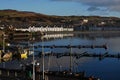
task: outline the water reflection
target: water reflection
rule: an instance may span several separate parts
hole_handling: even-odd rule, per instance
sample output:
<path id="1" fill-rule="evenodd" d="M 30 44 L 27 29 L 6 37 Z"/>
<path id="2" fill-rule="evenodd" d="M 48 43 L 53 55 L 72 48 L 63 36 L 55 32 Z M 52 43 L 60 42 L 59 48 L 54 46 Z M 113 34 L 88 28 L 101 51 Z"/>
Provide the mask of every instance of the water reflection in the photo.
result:
<path id="1" fill-rule="evenodd" d="M 120 37 L 120 34 L 118 33 L 84 33 L 80 34 L 74 34 L 74 38 L 75 37 L 86 39 L 90 39 L 103 38 L 107 38 L 105 39 L 111 38 L 115 38 Z"/>
<path id="2" fill-rule="evenodd" d="M 89 75 L 94 75 L 101 78 L 103 80 L 113 80 L 118 79 L 116 80 L 120 79 L 120 78 L 118 74 L 120 74 L 120 68 L 119 70 L 120 65 L 120 61 L 117 59 L 110 58 L 106 58 L 101 61 L 100 62 L 98 58 L 84 58 L 84 57 L 77 60 L 73 58 L 73 63 L 74 67 L 73 71 L 82 71 L 82 70 L 86 71 L 86 75 L 91 76 Z M 108 46 L 108 50 L 107 51 L 111 54 L 118 54 L 120 51 L 120 42 L 119 44 L 120 38 L 120 34 L 115 34 L 117 33 L 112 34 L 108 33 L 109 34 L 74 34 L 74 37 L 71 37 L 60 39 L 61 40 L 57 39 L 59 40 L 54 39 L 53 41 L 47 41 L 46 40 L 45 45 L 51 45 L 55 44 L 60 45 L 69 45 L 67 44 L 76 45 L 80 44 L 83 45 L 93 45 L 93 44 L 97 45 L 106 44 Z M 55 58 L 51 58 L 54 59 L 52 62 L 55 61 L 60 61 L 57 63 L 59 63 L 58 65 L 56 64 L 57 62 L 52 64 L 52 67 L 49 69 L 55 69 L 55 70 L 59 69 L 58 67 L 61 66 L 62 66 L 62 70 L 70 68 L 69 67 L 69 60 L 71 60 L 67 57 L 62 57 L 62 58 L 55 60 Z M 102 53 L 106 51 L 107 50 L 101 49 L 73 49 L 72 52 L 74 55 L 74 52 L 79 52 L 81 53 L 85 51 L 98 53 Z M 52 49 L 52 51 L 57 52 L 71 51 L 68 49 L 61 49 L 57 48 L 59 49 Z M 38 43 L 35 45 L 40 44 L 42 43 Z M 56 65 L 54 65 L 55 63 Z M 57 68 L 55 67 L 57 66 Z"/>
<path id="3" fill-rule="evenodd" d="M 62 39 L 68 37 L 73 37 L 75 35 L 73 34 L 47 34 L 43 36 L 43 38 L 48 40 L 53 39 Z"/>
<path id="4" fill-rule="evenodd" d="M 120 51 L 120 34 L 115 33 L 113 34 L 107 33 L 109 34 L 96 34 L 90 33 L 92 34 L 65 34 L 45 35 L 44 38 L 45 40 L 44 45 L 71 45 L 69 44 L 74 45 L 101 45 L 105 44 L 109 47 L 108 48 L 107 50 L 103 49 L 95 48 L 97 49 L 72 49 L 72 54 L 74 54 L 76 52 L 82 53 L 86 51 L 88 52 L 95 53 L 103 53 L 107 51 L 110 54 L 118 54 Z M 94 58 L 82 57 L 79 59 L 74 58 L 76 57 L 72 57 L 72 69 L 74 72 L 81 71 L 85 71 L 87 76 L 89 76 L 93 75 L 102 79 L 103 80 L 120 80 L 120 75 L 119 77 L 120 72 L 120 68 L 119 70 L 120 65 L 120 61 L 118 59 L 110 58 L 105 58 L 101 61 L 100 62 L 98 58 Z M 49 56 L 51 57 L 45 57 L 45 70 L 69 70 L 70 66 L 70 57 L 65 57 L 57 58 L 53 56 Z M 30 63 L 32 62 L 30 58 L 26 59 L 28 60 L 23 60 L 19 62 L 17 61 L 13 61 L 15 62 L 7 62 L 6 65 L 9 65 L 9 69 L 10 67 L 12 68 L 13 66 L 17 67 L 20 66 L 15 64 L 17 64 L 24 63 L 22 62 Z M 45 49 L 45 52 L 49 51 L 56 52 L 70 52 L 70 49 L 62 48 L 63 49 L 59 48 L 54 49 L 47 48 L 49 49 Z M 40 64 L 40 67 L 42 64 L 42 59 L 37 57 L 36 58 L 37 62 L 41 63 Z M 37 42 L 36 41 L 35 45 L 41 45 L 41 41 Z M 39 49 L 34 49 L 40 51 L 41 51 L 41 48 L 37 48 Z M 10 64 L 10 63 L 12 64 L 14 65 L 11 65 Z M 1 65 L 2 67 L 2 64 Z"/>

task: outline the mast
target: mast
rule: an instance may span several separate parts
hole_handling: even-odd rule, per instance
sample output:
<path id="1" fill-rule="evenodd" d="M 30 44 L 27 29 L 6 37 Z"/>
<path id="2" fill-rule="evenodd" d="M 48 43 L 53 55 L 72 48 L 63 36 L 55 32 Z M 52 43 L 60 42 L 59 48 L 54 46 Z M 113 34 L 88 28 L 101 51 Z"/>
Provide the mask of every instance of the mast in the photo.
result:
<path id="1" fill-rule="evenodd" d="M 70 70 L 69 68 L 70 72 L 72 72 L 72 46 L 71 48 L 72 37 L 70 40 Z"/>
<path id="2" fill-rule="evenodd" d="M 70 72 L 72 72 L 72 47 L 70 47 Z"/>
<path id="3" fill-rule="evenodd" d="M 48 67 L 47 71 L 49 71 L 50 61 L 50 54 L 48 57 Z"/>
<path id="4" fill-rule="evenodd" d="M 35 63 L 34 52 L 34 44 L 32 44 L 33 48 L 33 80 L 35 80 Z"/>
<path id="5" fill-rule="evenodd" d="M 44 69 L 44 38 L 42 33 L 42 59 L 43 63 L 42 61 L 43 65 L 42 68 L 43 66 L 43 73 L 42 71 L 43 75 L 43 80 L 45 80 Z"/>

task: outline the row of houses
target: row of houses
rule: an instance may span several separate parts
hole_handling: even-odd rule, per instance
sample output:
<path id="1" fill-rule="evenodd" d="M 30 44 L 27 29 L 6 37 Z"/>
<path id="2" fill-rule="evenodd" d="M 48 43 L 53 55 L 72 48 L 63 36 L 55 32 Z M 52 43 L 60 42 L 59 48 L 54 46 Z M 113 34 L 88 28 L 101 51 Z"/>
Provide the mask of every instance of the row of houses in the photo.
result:
<path id="1" fill-rule="evenodd" d="M 31 26 L 28 28 L 18 28 L 20 29 L 17 28 L 14 30 L 18 31 L 22 31 L 35 32 L 39 31 L 42 32 L 53 31 L 51 32 L 56 31 L 73 31 L 73 28 L 69 28 L 57 27 L 37 27 L 33 26 L 32 28 Z"/>
<path id="2" fill-rule="evenodd" d="M 54 27 L 47 27 L 49 26 L 43 27 L 44 26 L 37 27 L 33 26 L 32 28 L 31 26 L 27 28 L 17 28 L 9 27 L 9 29 L 14 29 L 16 31 L 22 31 L 35 32 L 39 32 L 37 31 L 44 32 L 58 32 L 62 31 L 60 32 L 65 31 L 85 31 L 83 30 L 88 31 L 104 31 L 102 30 L 107 31 L 114 31 L 112 30 L 116 31 L 120 31 L 120 27 L 116 27 L 108 26 L 110 27 L 102 26 L 81 26 L 67 27 L 56 27 L 58 26 Z M 4 29 L 4 27 L 0 27 L 0 29 Z"/>

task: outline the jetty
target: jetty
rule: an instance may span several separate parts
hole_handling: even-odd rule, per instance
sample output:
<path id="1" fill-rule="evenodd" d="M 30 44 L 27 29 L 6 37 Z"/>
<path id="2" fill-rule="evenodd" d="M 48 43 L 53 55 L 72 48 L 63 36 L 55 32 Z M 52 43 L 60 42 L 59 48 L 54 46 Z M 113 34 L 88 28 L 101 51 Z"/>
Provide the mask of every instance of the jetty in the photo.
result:
<path id="1" fill-rule="evenodd" d="M 63 52 L 65 53 L 57 52 L 49 52 L 45 53 L 45 56 L 56 56 L 58 58 L 65 56 L 71 56 L 76 58 L 77 59 L 81 58 L 82 57 L 98 57 L 100 61 L 101 60 L 105 58 L 118 58 L 119 60 L 120 56 L 120 53 L 116 54 L 109 54 L 108 52 L 100 53 L 93 53 L 85 52 L 81 53 L 77 52 L 79 53 L 73 52 L 72 54 L 69 52 Z M 42 56 L 40 51 L 39 55 Z"/>
<path id="2" fill-rule="evenodd" d="M 56 48 L 80 48 L 78 49 L 85 48 L 92 48 L 90 49 L 98 48 L 102 48 L 107 49 L 107 46 L 105 45 L 45 45 L 44 48 L 53 48 L 51 49 Z M 34 48 L 42 48 L 44 46 L 40 45 L 36 45 L 38 46 L 34 46 Z"/>

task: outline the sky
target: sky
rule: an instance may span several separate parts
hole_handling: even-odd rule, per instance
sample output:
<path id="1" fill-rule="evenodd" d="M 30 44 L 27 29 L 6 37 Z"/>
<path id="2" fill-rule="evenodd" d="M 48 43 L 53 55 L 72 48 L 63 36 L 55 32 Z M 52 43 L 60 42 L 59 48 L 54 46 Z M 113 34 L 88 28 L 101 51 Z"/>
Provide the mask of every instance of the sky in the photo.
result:
<path id="1" fill-rule="evenodd" d="M 69 16 L 71 15 L 82 16 L 105 16 L 110 17 L 108 16 L 116 17 L 120 17 L 120 0 L 0 0 L 0 10 L 7 9 L 12 9 L 22 11 L 28 11 L 40 13 L 50 15 Z"/>

